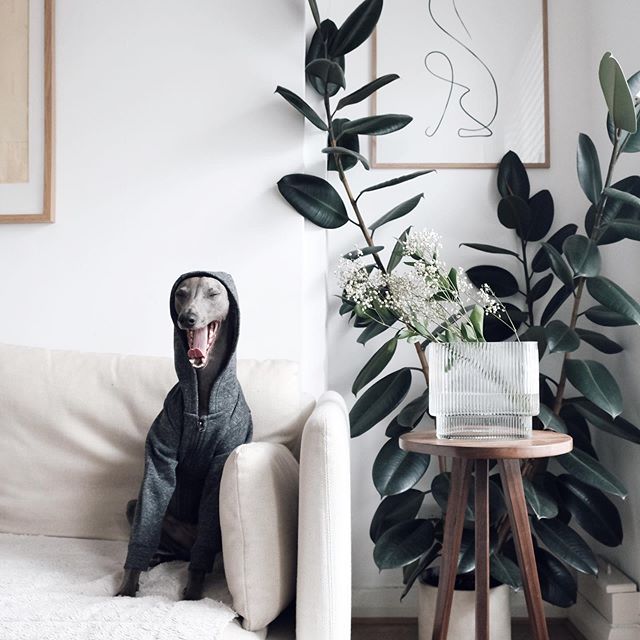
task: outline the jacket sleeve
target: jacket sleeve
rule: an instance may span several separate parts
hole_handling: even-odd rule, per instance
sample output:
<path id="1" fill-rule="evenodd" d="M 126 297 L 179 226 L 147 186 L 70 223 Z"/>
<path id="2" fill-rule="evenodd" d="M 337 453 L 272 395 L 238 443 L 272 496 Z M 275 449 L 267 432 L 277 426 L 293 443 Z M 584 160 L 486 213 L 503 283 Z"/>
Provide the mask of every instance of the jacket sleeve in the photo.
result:
<path id="1" fill-rule="evenodd" d="M 170 421 L 166 404 L 163 410 L 156 418 L 149 431 L 145 445 L 145 462 L 144 473 L 133 520 L 127 557 L 124 566 L 128 569 L 147 570 L 151 559 L 159 544 L 164 515 L 175 488 L 177 459 L 180 440 L 180 430 Z"/>

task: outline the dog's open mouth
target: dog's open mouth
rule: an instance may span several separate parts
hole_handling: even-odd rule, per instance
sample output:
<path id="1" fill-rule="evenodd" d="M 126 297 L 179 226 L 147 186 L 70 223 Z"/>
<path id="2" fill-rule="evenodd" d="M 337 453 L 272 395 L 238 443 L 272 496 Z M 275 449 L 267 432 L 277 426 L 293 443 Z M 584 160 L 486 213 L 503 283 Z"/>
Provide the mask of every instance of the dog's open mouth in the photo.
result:
<path id="1" fill-rule="evenodd" d="M 194 368 L 203 368 L 207 363 L 209 354 L 215 342 L 220 324 L 217 320 L 202 328 L 193 330 L 187 330 L 187 336 L 189 349 L 188 354 L 189 361 Z"/>

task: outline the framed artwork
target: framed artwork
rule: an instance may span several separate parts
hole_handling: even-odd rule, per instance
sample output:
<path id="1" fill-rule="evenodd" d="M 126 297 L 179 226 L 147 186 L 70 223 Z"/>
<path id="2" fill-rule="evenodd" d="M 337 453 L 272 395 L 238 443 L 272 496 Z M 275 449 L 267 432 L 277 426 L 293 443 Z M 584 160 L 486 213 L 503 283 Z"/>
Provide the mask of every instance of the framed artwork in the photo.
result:
<path id="1" fill-rule="evenodd" d="M 371 165 L 380 168 L 494 168 L 507 150 L 514 150 L 528 167 L 549 167 L 547 0 L 395 0 L 386 4 L 374 37 L 372 66 L 374 77 L 392 73 L 400 74 L 400 80 L 373 95 L 372 114 L 407 113 L 415 118 L 408 126 L 392 136 L 372 137 Z"/>
<path id="2" fill-rule="evenodd" d="M 0 0 L 0 223 L 54 222 L 54 16 L 54 0 Z"/>

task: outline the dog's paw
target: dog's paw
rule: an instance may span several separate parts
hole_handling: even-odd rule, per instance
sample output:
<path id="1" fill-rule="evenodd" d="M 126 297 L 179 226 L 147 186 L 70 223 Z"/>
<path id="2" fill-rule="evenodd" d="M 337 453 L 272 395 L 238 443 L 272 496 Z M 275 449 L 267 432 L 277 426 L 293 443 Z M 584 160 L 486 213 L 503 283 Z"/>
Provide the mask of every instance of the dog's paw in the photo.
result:
<path id="1" fill-rule="evenodd" d="M 115 595 L 115 597 L 125 596 L 130 597 L 135 597 L 139 587 L 139 571 L 129 570 L 125 570 L 125 573 L 122 582 Z"/>
<path id="2" fill-rule="evenodd" d="M 184 589 L 182 595 L 182 600 L 199 600 L 203 598 L 203 592 L 205 576 L 205 572 L 189 570 L 189 575 L 186 587 Z"/>

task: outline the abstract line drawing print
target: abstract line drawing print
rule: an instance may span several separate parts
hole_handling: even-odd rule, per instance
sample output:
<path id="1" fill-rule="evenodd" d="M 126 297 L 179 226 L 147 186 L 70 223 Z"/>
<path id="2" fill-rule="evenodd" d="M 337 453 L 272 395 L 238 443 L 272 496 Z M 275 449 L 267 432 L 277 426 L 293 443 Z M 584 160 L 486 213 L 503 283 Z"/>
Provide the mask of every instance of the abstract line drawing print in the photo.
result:
<path id="1" fill-rule="evenodd" d="M 441 50 L 434 50 L 427 53 L 424 58 L 424 66 L 428 73 L 448 85 L 447 95 L 440 116 L 435 125 L 429 125 L 425 130 L 425 136 L 431 138 L 439 132 L 448 115 L 455 108 L 451 105 L 455 88 L 462 90 L 457 100 L 460 111 L 477 126 L 459 127 L 456 134 L 460 138 L 474 138 L 491 137 L 493 133 L 492 126 L 498 116 L 499 104 L 499 92 L 495 76 L 485 61 L 472 48 L 472 35 L 461 15 L 455 0 L 447 0 L 448 7 L 440 3 L 443 9 L 449 9 L 450 16 L 455 17 L 464 30 L 471 45 L 470 47 L 453 34 L 454 26 L 446 27 L 443 20 L 436 17 L 434 10 L 434 0 L 428 0 L 428 13 L 431 21 L 452 43 L 451 55 Z M 485 78 L 483 81 L 490 84 L 491 99 L 487 104 L 486 114 L 480 113 L 485 109 L 479 109 L 477 105 L 468 105 L 474 91 L 470 85 L 472 81 L 477 81 L 481 78 L 459 78 L 456 73 L 456 66 L 452 59 L 454 49 L 458 53 L 462 53 L 471 63 L 476 62 Z M 444 73 L 440 73 L 434 69 L 435 59 L 439 59 L 445 66 Z M 474 69 L 473 65 L 466 65 L 464 70 Z"/>

